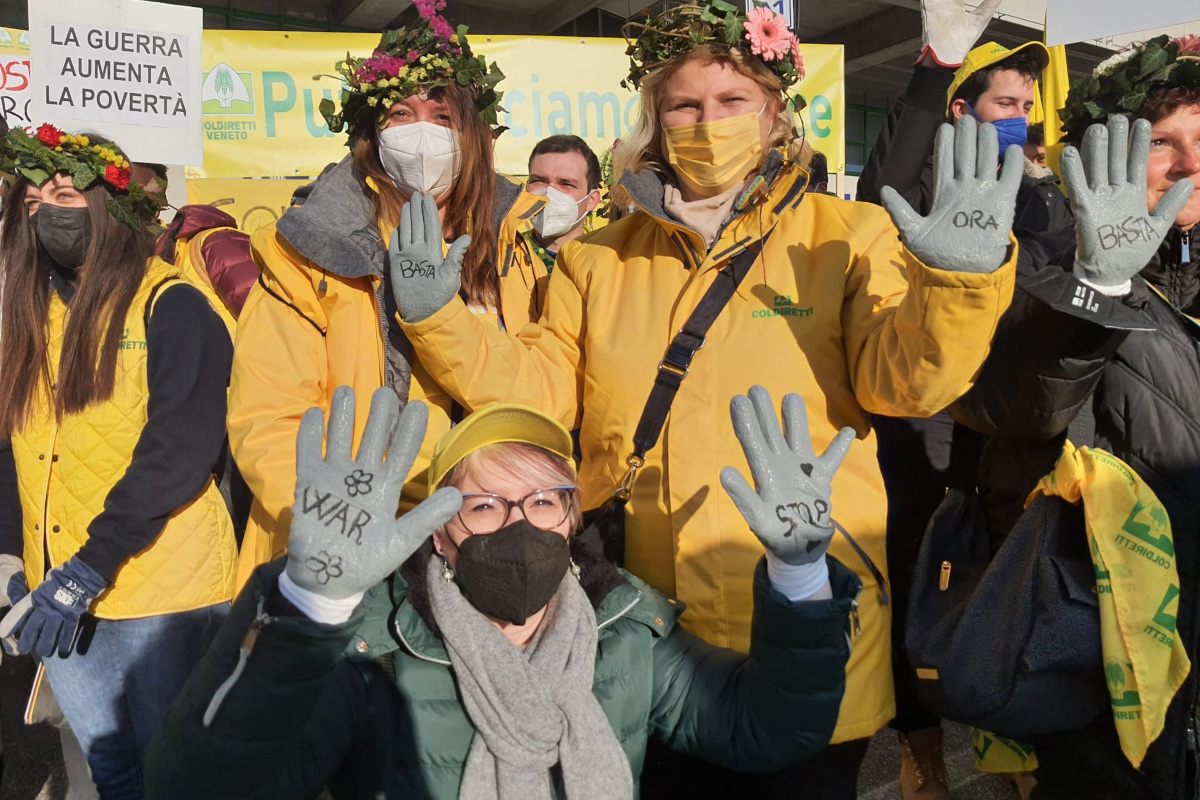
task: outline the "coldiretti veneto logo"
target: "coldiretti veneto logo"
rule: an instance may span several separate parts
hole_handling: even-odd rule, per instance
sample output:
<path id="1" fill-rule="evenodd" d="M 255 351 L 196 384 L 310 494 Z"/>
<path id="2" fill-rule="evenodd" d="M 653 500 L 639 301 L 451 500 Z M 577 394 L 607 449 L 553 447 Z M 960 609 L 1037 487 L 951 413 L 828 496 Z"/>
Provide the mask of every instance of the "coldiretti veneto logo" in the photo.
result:
<path id="1" fill-rule="evenodd" d="M 1137 691 L 1127 688 L 1128 676 L 1132 671 L 1132 666 L 1119 659 L 1112 658 L 1105 661 L 1105 673 L 1109 691 L 1111 704 L 1115 710 L 1124 708 L 1131 709 L 1141 705 L 1140 697 Z M 1131 716 L 1123 717 L 1135 720 L 1140 712 L 1134 711 L 1120 712 Z"/>
<path id="2" fill-rule="evenodd" d="M 771 307 L 764 309 L 754 309 L 751 316 L 756 319 L 778 317 L 810 317 L 813 313 L 813 308 L 800 306 L 794 302 L 791 296 L 775 295 Z"/>
<path id="3" fill-rule="evenodd" d="M 204 75 L 201 94 L 203 115 L 253 115 L 255 111 L 252 72 L 238 72 L 222 61 Z"/>

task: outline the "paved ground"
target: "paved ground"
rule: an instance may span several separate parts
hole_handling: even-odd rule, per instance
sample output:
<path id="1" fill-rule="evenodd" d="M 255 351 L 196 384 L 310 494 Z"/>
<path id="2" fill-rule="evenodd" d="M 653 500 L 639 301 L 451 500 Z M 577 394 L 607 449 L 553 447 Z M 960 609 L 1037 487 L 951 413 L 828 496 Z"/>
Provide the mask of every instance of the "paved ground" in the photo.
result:
<path id="1" fill-rule="evenodd" d="M 4 658 L 0 666 L 0 723 L 3 732 L 4 760 L 3 778 L 0 782 L 0 800 L 69 800 L 57 731 L 46 725 L 24 726 L 20 721 L 33 672 L 29 659 Z M 959 726 L 948 726 L 946 747 L 948 768 L 952 781 L 952 797 L 956 800 L 1017 800 L 1017 792 L 999 779 L 974 772 L 970 743 L 966 729 Z M 898 800 L 899 751 L 894 734 L 885 730 L 876 737 L 868 754 L 859 783 L 859 800 Z"/>

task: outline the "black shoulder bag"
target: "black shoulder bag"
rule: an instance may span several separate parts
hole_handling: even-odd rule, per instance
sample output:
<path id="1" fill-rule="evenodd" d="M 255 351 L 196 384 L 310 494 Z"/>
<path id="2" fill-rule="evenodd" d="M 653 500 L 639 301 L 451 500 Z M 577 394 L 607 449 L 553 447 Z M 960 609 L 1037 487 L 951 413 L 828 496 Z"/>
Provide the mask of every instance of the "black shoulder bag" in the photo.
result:
<path id="1" fill-rule="evenodd" d="M 751 245 L 733 257 L 717 276 L 679 332 L 671 342 L 658 366 L 656 377 L 633 438 L 634 451 L 626 461 L 628 470 L 612 497 L 600 506 L 584 512 L 582 539 L 595 549 L 601 549 L 607 559 L 618 565 L 623 565 L 625 545 L 625 511 L 637 472 L 645 463 L 645 456 L 657 443 L 670 411 L 671 406 L 696 352 L 703 347 L 708 331 L 727 304 L 750 269 L 769 237 L 769 232 L 756 245 Z"/>

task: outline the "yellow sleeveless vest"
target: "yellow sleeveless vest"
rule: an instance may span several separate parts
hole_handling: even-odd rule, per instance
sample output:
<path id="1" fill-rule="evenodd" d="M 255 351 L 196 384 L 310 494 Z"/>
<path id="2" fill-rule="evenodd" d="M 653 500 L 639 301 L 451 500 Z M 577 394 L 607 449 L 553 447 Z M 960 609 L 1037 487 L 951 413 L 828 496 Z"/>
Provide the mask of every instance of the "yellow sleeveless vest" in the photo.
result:
<path id="1" fill-rule="evenodd" d="M 128 312 L 118 358 L 113 397 L 56 422 L 53 395 L 42 386 L 36 394 L 28 420 L 12 438 L 23 517 L 24 561 L 29 588 L 34 589 L 43 581 L 46 562 L 55 568 L 77 553 L 87 540 L 89 524 L 102 512 L 106 496 L 131 464 L 134 449 L 147 419 L 148 386 L 145 317 L 147 303 L 169 285 L 182 282 L 178 270 L 158 258 L 152 258 Z M 229 511 L 211 478 L 197 497 L 175 511 L 154 543 L 122 564 L 91 612 L 105 619 L 127 619 L 187 611 L 232 599 L 236 548 Z M 52 290 L 47 325 L 51 388 L 55 384 L 68 308 Z"/>

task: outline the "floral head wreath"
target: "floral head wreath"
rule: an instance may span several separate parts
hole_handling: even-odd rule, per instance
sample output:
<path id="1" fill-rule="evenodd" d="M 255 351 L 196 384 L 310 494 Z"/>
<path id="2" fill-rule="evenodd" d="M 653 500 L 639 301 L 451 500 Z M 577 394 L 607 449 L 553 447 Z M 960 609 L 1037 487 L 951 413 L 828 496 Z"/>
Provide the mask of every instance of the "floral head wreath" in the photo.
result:
<path id="1" fill-rule="evenodd" d="M 405 98 L 430 89 L 455 84 L 469 89 L 474 94 L 476 107 L 484 123 L 493 127 L 493 134 L 497 136 L 505 129 L 497 126 L 502 94 L 494 88 L 505 76 L 494 62 L 489 66 L 484 57 L 473 54 L 466 38 L 467 26 L 461 24 L 455 32 L 438 12 L 445 7 L 445 0 L 415 0 L 420 19 L 412 25 L 385 31 L 376 49 L 366 58 L 347 57 L 334 66 L 344 85 L 340 98 L 340 111 L 330 99 L 321 100 L 319 109 L 331 132 L 338 133 L 345 129 L 352 143 L 366 126 L 373 123 L 378 112 Z"/>
<path id="2" fill-rule="evenodd" d="M 788 30 L 783 16 L 760 4 L 744 15 L 737 7 L 723 0 L 707 0 L 675 6 L 653 16 L 650 9 L 641 13 L 642 19 L 627 22 L 622 32 L 628 44 L 631 69 L 622 86 L 637 89 L 648 74 L 706 44 L 716 44 L 758 60 L 779 78 L 785 91 L 805 77 L 804 64 L 795 35 Z M 804 98 L 794 97 L 791 103 L 798 109 L 804 106 Z"/>
<path id="3" fill-rule="evenodd" d="M 83 191 L 102 181 L 111 196 L 106 205 L 108 212 L 120 222 L 139 232 L 158 215 L 164 204 L 161 198 L 147 194 L 142 186 L 131 176 L 130 163 L 121 150 L 112 144 L 92 144 L 87 136 L 67 134 L 50 124 L 42 124 L 33 135 L 22 128 L 13 128 L 0 141 L 0 172 L 23 176 L 38 186 L 58 172 L 70 173 L 74 188 Z"/>
<path id="4" fill-rule="evenodd" d="M 1080 141 L 1087 128 L 1094 123 L 1105 123 L 1111 115 L 1136 116 L 1152 91 L 1184 87 L 1200 89 L 1200 36 L 1192 35 L 1175 39 L 1162 35 L 1117 54 L 1100 64 L 1092 74 L 1079 79 L 1072 84 L 1061 118 L 1063 122 L 1062 129 L 1069 140 Z"/>

